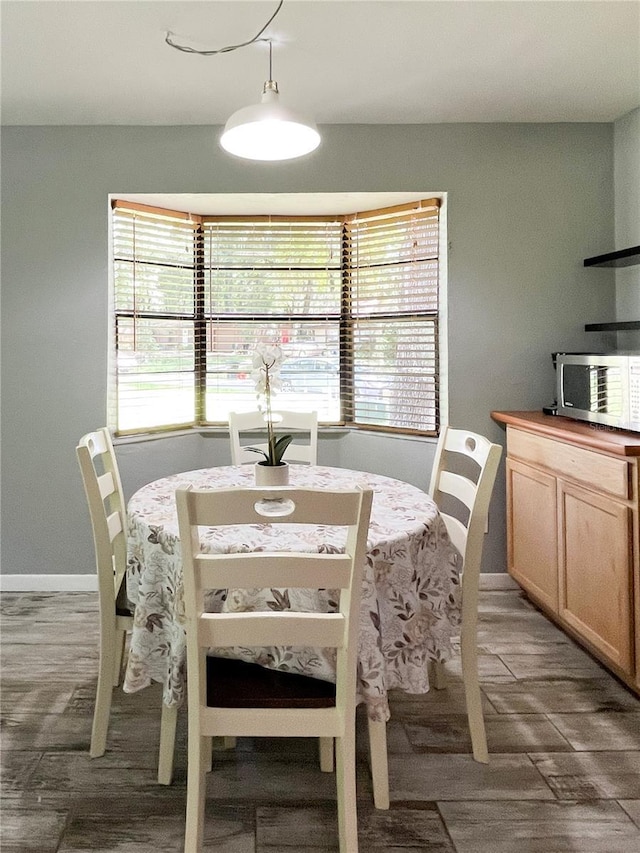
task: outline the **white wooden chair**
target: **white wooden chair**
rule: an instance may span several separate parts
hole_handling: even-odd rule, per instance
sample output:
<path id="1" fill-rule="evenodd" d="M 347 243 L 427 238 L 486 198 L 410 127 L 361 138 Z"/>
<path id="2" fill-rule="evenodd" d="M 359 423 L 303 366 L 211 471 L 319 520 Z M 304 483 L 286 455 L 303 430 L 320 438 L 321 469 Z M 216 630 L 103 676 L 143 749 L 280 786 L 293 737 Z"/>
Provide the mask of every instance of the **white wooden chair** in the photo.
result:
<path id="1" fill-rule="evenodd" d="M 313 465 L 317 464 L 318 419 L 316 412 L 304 412 L 278 411 L 274 413 L 275 429 L 278 435 L 291 433 L 295 438 L 284 453 L 284 460 L 288 462 L 301 462 Z M 233 466 L 251 462 L 255 463 L 261 460 L 259 455 L 246 449 L 247 445 L 267 450 L 265 414 L 259 410 L 245 413 L 229 412 L 229 425 L 231 444 L 231 457 Z M 259 438 L 258 442 L 249 440 L 244 433 L 255 431 Z M 297 441 L 298 437 L 305 441 Z"/>
<path id="2" fill-rule="evenodd" d="M 484 538 L 487 528 L 489 506 L 502 450 L 501 446 L 490 442 L 483 436 L 464 430 L 445 427 L 442 431 L 436 452 L 429 490 L 439 508 L 451 540 L 463 557 L 461 635 L 460 639 L 463 681 L 474 760 L 484 763 L 489 761 L 478 674 L 477 632 L 479 579 Z M 435 689 L 446 687 L 444 664 L 435 661 L 432 668 Z M 463 473 L 449 454 L 456 454 L 475 464 L 477 479 L 465 469 Z M 460 519 L 447 501 L 451 498 L 462 504 L 468 512 L 467 518 Z"/>
<path id="3" fill-rule="evenodd" d="M 199 853 L 203 840 L 206 774 L 211 765 L 210 739 L 215 736 L 314 737 L 326 743 L 335 737 L 338 820 L 341 853 L 358 853 L 355 765 L 356 668 L 362 577 L 372 496 L 371 490 L 327 491 L 281 488 L 273 490 L 261 488 L 205 491 L 179 490 L 176 494 L 183 559 L 187 644 L 188 691 L 188 760 L 185 853 Z M 262 523 L 275 521 L 279 524 L 309 524 L 346 526 L 346 553 L 259 552 L 224 554 L 201 553 L 197 527 Z M 252 612 L 204 613 L 204 592 L 210 588 L 234 588 L 277 587 L 326 588 L 340 590 L 340 605 L 337 613 L 301 612 Z M 236 647 L 272 645 L 334 647 L 337 653 L 336 685 L 295 674 L 274 671 L 246 662 L 206 656 L 210 647 Z M 278 496 L 289 514 L 275 517 L 261 513 L 261 501 Z"/>
<path id="4" fill-rule="evenodd" d="M 119 682 L 126 634 L 133 626 L 133 614 L 127 603 L 124 588 L 127 561 L 126 510 L 118 467 L 109 431 L 104 427 L 81 437 L 76 449 L 89 509 L 94 540 L 99 597 L 100 636 L 98 680 L 90 748 L 91 758 L 102 756 L 105 752 L 113 689 Z M 162 784 L 171 784 L 177 710 L 163 704 L 162 709 L 158 781 Z"/>
<path id="5" fill-rule="evenodd" d="M 461 553 L 463 560 L 462 587 L 461 648 L 463 681 L 474 760 L 483 763 L 489 762 L 478 674 L 477 635 L 478 597 L 479 578 L 484 536 L 487 524 L 488 510 L 502 449 L 482 436 L 468 431 L 444 427 L 441 432 L 434 460 L 429 491 L 437 504 L 452 542 Z M 389 791 L 385 724 L 369 721 L 371 760 L 375 806 L 379 808 L 389 808 Z M 439 690 L 447 686 L 443 663 L 435 662 L 430 668 L 434 687 Z M 467 509 L 461 513 L 456 507 L 456 503 Z"/>

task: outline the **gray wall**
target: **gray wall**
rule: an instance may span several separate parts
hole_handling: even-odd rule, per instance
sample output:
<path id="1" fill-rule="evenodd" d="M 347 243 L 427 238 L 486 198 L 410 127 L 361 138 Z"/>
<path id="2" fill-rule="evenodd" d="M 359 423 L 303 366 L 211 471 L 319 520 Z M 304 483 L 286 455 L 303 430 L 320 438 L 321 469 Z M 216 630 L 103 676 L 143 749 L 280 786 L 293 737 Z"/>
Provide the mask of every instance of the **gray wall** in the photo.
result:
<path id="1" fill-rule="evenodd" d="M 306 160 L 277 164 L 251 164 L 231 159 L 218 150 L 216 129 L 205 127 L 10 127 L 2 130 L 2 191 L 3 555 L 3 573 L 86 573 L 94 570 L 88 519 L 74 454 L 77 437 L 105 422 L 107 357 L 108 193 L 143 192 L 248 192 L 443 191 L 449 193 L 449 355 L 450 423 L 480 431 L 503 444 L 504 432 L 490 420 L 491 409 L 537 409 L 554 398 L 551 351 L 598 347 L 598 336 L 584 334 L 583 324 L 612 317 L 615 309 L 614 290 L 585 275 L 582 258 L 610 250 L 614 239 L 613 125 L 600 124 L 499 125 L 325 126 L 322 148 Z M 422 486 L 428 484 L 432 444 L 359 433 L 321 439 L 320 461 L 393 474 Z M 180 436 L 118 447 L 126 493 L 161 474 L 229 461 L 224 437 Z M 504 479 L 500 473 L 485 548 L 484 570 L 505 570 Z"/>

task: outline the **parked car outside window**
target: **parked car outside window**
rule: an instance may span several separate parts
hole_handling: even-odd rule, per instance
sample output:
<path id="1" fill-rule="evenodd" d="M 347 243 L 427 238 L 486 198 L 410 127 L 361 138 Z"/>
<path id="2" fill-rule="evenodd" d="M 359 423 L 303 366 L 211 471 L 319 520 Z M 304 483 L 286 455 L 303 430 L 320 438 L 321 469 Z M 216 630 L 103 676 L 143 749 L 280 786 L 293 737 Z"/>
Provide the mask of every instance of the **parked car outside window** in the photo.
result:
<path id="1" fill-rule="evenodd" d="M 298 358 L 286 359 L 281 367 L 280 374 L 283 391 L 293 391 L 301 393 L 320 393 L 329 387 L 337 385 L 338 375 L 338 362 L 323 358 L 304 357 L 306 358 Z"/>

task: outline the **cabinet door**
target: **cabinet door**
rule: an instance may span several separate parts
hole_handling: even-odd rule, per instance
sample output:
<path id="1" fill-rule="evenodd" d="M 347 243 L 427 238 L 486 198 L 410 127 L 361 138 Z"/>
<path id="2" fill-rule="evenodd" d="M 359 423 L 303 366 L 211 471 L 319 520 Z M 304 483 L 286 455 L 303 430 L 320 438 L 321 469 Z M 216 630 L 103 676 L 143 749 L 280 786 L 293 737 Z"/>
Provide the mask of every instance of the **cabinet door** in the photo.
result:
<path id="1" fill-rule="evenodd" d="M 631 615 L 632 593 L 630 508 L 623 503 L 559 480 L 561 527 L 565 530 L 560 552 L 560 616 L 612 662 L 628 673 L 632 669 L 632 628 Z"/>
<path id="2" fill-rule="evenodd" d="M 557 614 L 558 610 L 558 571 L 556 478 L 538 469 L 508 458 L 506 468 L 507 472 L 508 564 L 509 572 L 522 587 L 541 603 Z"/>

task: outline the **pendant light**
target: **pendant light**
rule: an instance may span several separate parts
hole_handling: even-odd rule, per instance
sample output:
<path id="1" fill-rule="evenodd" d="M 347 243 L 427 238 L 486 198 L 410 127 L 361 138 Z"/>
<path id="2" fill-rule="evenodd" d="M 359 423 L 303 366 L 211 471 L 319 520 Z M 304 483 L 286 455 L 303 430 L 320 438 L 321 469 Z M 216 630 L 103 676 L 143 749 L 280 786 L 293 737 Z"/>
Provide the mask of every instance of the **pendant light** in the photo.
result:
<path id="1" fill-rule="evenodd" d="M 293 111 L 279 102 L 278 84 L 272 78 L 272 43 L 269 39 L 269 79 L 265 82 L 260 103 L 242 108 L 232 114 L 226 123 L 220 142 L 221 146 L 229 153 L 242 158 L 261 161 L 275 161 L 293 159 L 309 153 L 316 149 L 320 143 L 320 136 L 314 122 L 307 117 Z"/>
<path id="2" fill-rule="evenodd" d="M 262 36 L 281 10 L 284 0 L 279 0 L 278 6 L 256 35 L 245 41 L 210 50 L 201 50 L 194 47 L 176 42 L 171 31 L 166 33 L 165 42 L 174 49 L 187 53 L 209 56 L 224 54 L 260 42 L 269 42 L 269 78 L 265 83 L 260 103 L 237 110 L 228 120 L 220 140 L 223 149 L 238 157 L 260 161 L 274 161 L 293 159 L 314 151 L 320 143 L 320 136 L 313 120 L 290 109 L 280 103 L 278 85 L 272 78 L 272 38 Z"/>

